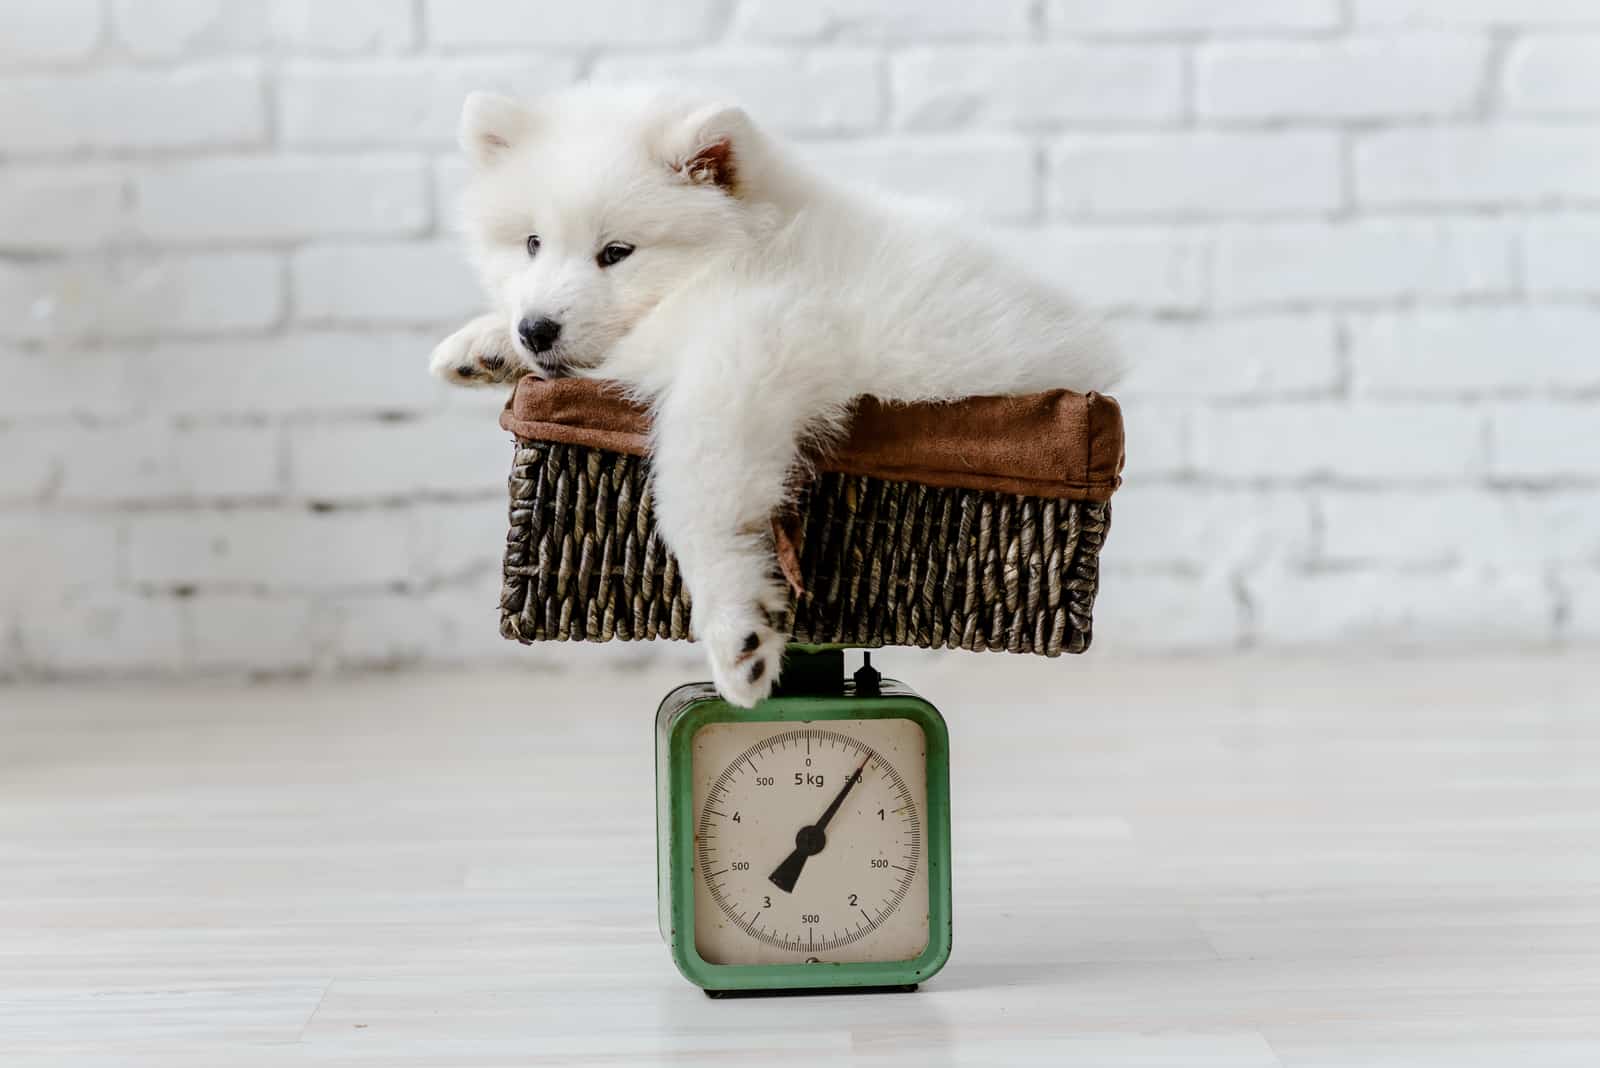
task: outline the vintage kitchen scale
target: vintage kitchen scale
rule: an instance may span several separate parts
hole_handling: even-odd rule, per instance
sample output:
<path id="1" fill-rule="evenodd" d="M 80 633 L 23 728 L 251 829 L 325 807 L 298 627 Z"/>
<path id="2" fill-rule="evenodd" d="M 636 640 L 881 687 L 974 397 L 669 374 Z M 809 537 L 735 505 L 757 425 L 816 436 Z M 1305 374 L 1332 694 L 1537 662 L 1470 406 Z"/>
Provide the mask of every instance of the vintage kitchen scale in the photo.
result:
<path id="1" fill-rule="evenodd" d="M 682 685 L 664 698 L 657 716 L 657 804 L 660 925 L 680 972 L 708 992 L 797 990 L 848 987 L 907 991 L 942 968 L 951 948 L 948 734 L 939 711 L 908 688 L 881 678 L 868 662 L 846 680 L 843 649 L 791 647 L 778 692 L 751 710 L 722 701 L 708 683 Z"/>
<path id="2" fill-rule="evenodd" d="M 847 675 L 846 649 L 894 645 L 1055 655 L 1087 648 L 1110 497 L 1120 482 L 1124 446 L 1120 410 L 1111 398 L 1058 391 L 1028 396 L 975 398 L 955 404 L 895 406 L 861 401 L 847 439 L 818 462 L 792 513 L 773 520 L 773 554 L 793 590 L 789 650 L 775 694 L 750 710 L 723 701 L 708 682 L 680 685 L 663 699 L 656 720 L 659 925 L 680 973 L 711 995 L 911 989 L 937 973 L 951 953 L 949 739 L 940 711 L 902 683 L 880 678 L 868 655 Z M 689 606 L 673 560 L 656 534 L 649 493 L 647 416 L 596 381 L 529 378 L 520 382 L 500 421 L 516 438 L 502 600 L 502 634 L 520 641 L 689 639 Z"/>

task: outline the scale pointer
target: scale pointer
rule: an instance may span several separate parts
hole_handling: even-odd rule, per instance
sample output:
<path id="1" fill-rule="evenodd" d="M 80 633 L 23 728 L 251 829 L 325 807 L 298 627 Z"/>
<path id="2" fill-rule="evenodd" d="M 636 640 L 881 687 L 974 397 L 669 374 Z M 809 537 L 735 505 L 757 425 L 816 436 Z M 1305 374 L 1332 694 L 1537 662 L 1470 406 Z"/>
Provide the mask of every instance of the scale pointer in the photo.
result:
<path id="1" fill-rule="evenodd" d="M 825 829 L 855 784 L 860 780 L 871 757 L 870 752 L 859 768 L 848 777 L 843 787 L 815 824 L 803 826 L 796 832 L 794 849 L 769 875 L 770 882 L 785 893 L 792 893 L 795 885 L 807 860 L 824 849 L 826 842 Z"/>

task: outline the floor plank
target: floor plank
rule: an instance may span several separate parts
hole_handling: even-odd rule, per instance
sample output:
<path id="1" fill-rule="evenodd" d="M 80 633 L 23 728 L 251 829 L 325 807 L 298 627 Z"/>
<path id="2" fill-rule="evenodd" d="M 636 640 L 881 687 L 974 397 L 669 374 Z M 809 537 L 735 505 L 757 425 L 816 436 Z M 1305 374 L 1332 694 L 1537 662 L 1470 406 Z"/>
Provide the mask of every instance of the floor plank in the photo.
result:
<path id="1" fill-rule="evenodd" d="M 957 949 L 947 970 L 915 995 L 712 1003 L 677 977 L 655 930 L 651 713 L 684 666 L 618 673 L 580 648 L 568 673 L 508 672 L 256 685 L 127 686 L 0 690 L 0 1065 L 151 1066 L 861 1063 L 939 1065 L 1589 1066 L 1600 1062 L 1600 669 L 1576 655 L 1438 660 L 1041 660 L 890 652 L 878 659 L 942 706 L 952 725 Z"/>

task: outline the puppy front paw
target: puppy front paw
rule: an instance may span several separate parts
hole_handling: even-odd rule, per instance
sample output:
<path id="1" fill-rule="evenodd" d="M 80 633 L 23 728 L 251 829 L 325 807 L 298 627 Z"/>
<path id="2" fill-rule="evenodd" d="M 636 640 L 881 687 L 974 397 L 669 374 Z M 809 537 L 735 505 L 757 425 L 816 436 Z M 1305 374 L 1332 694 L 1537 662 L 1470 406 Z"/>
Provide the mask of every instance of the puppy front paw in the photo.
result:
<path id="1" fill-rule="evenodd" d="M 485 316 L 470 323 L 438 344 L 430 357 L 430 372 L 441 380 L 463 386 L 489 386 L 518 378 L 528 370 L 522 363 L 517 349 L 498 317 Z"/>
<path id="2" fill-rule="evenodd" d="M 713 612 L 699 635 L 706 646 L 714 683 L 719 694 L 732 704 L 748 708 L 768 697 L 778 678 L 787 641 L 786 625 L 787 605 L 781 598 L 763 598 L 763 602 Z"/>

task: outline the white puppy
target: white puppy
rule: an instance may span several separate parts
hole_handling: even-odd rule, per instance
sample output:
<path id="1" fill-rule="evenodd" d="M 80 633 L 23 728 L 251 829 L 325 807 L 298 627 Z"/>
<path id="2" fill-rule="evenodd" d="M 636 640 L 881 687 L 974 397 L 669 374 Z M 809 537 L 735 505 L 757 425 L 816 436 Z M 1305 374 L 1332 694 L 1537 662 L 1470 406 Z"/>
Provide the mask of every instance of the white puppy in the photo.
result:
<path id="1" fill-rule="evenodd" d="M 860 395 L 917 402 L 1063 388 L 1102 389 L 1114 378 L 1115 358 L 1094 325 L 1064 296 L 1007 262 L 948 217 L 843 188 L 801 165 L 738 109 L 653 90 L 583 87 L 528 104 L 482 93 L 467 98 L 459 138 L 473 167 L 463 209 L 472 252 L 494 308 L 438 345 L 432 370 L 447 381 L 470 385 L 512 380 L 530 370 L 547 377 L 575 375 L 618 380 L 654 410 L 653 468 L 659 530 L 678 561 L 692 601 L 692 629 L 707 648 L 714 682 L 725 699 L 748 707 L 770 693 L 785 646 L 786 589 L 776 574 L 768 523 L 808 442 L 828 437 Z"/>

